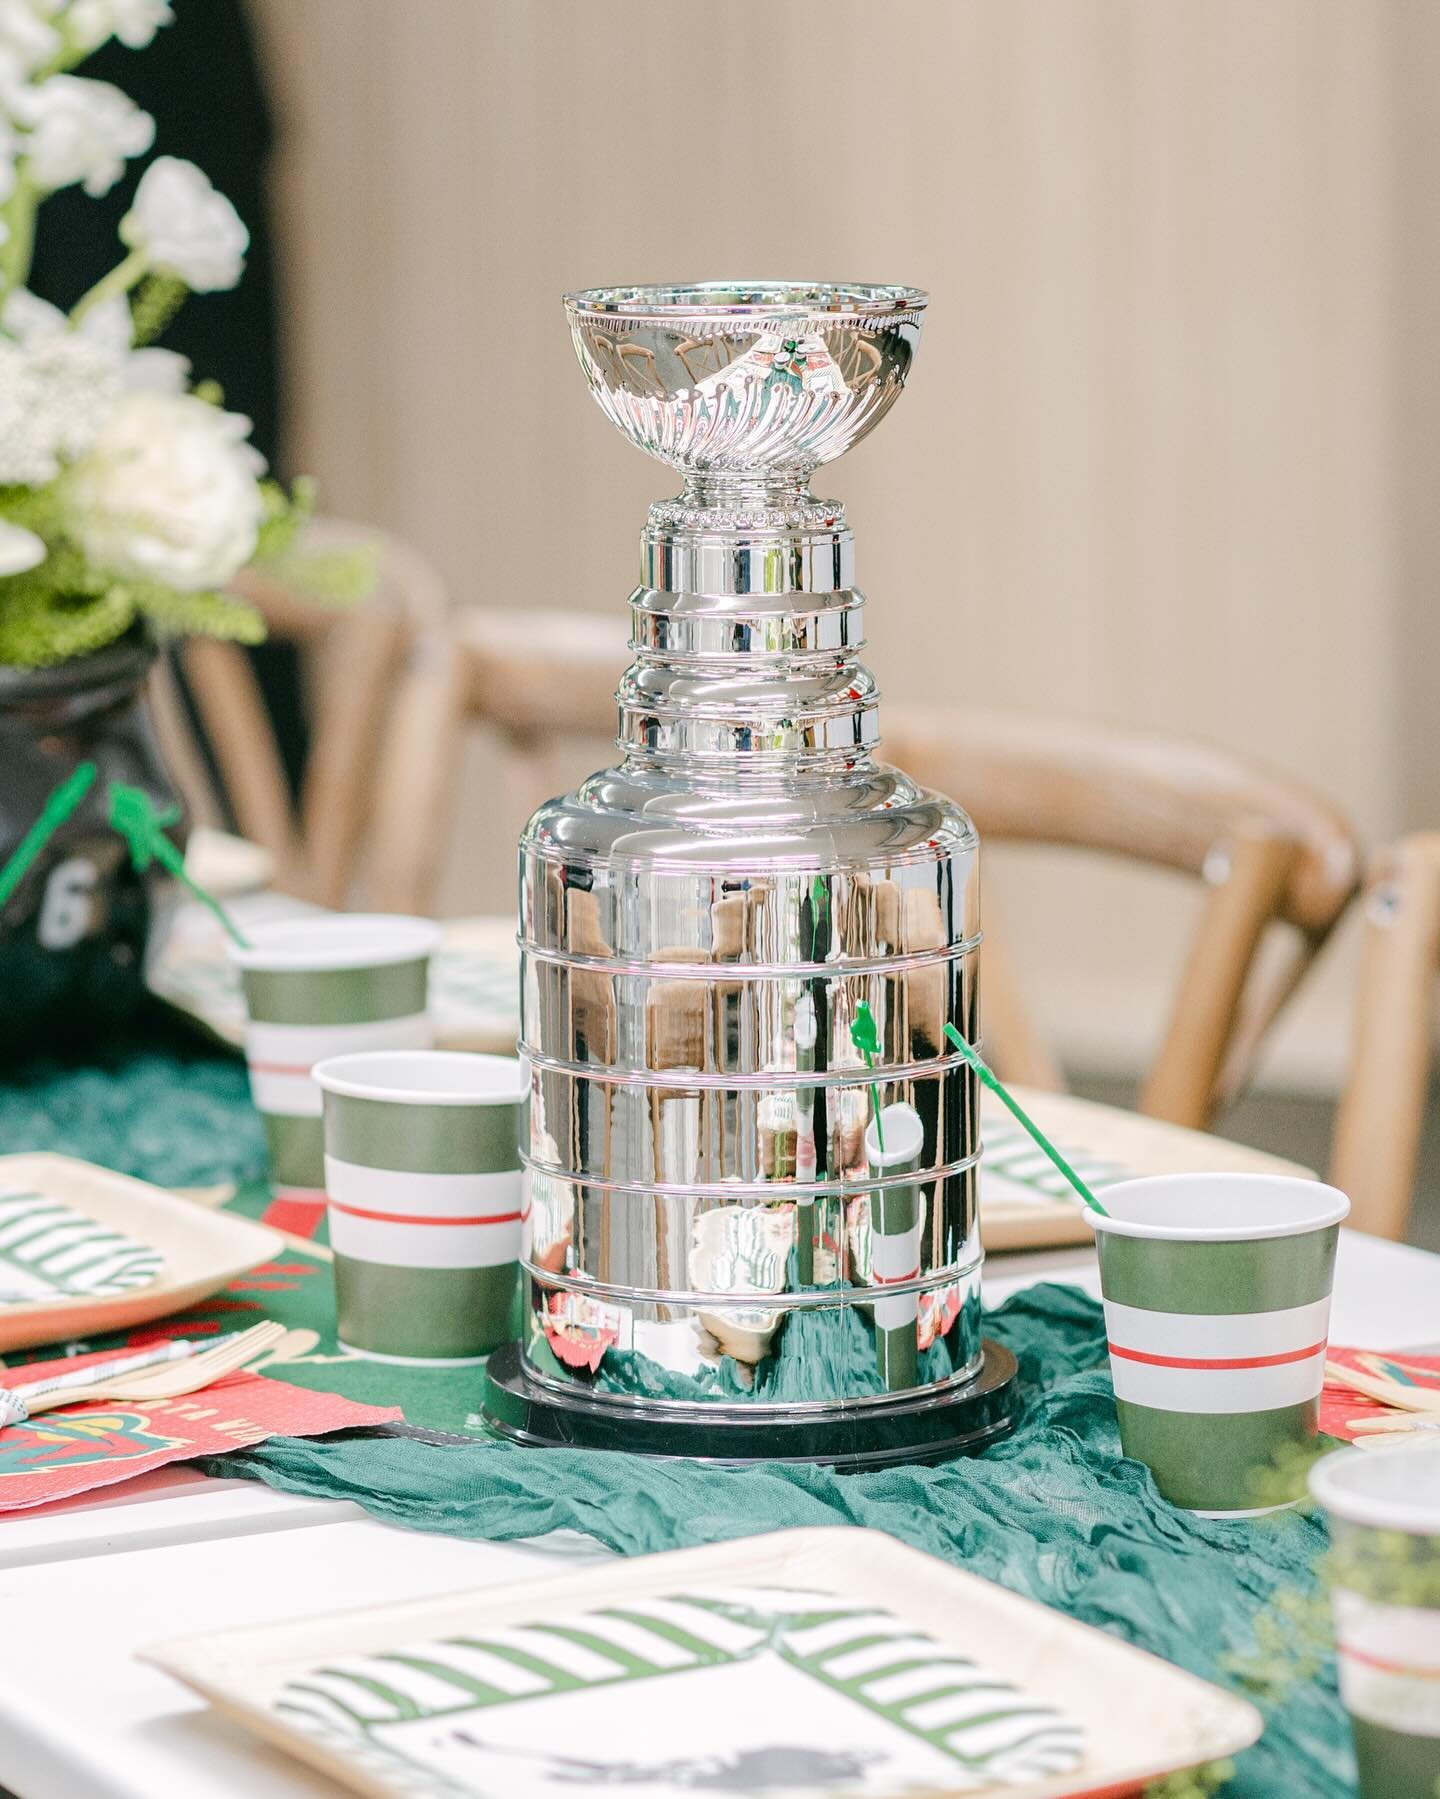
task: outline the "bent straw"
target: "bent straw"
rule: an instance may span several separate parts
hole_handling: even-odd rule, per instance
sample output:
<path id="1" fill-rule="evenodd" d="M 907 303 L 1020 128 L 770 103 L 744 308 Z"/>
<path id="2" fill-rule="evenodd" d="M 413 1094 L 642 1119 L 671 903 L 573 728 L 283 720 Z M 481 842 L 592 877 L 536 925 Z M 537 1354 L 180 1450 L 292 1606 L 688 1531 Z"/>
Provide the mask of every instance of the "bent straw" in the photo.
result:
<path id="1" fill-rule="evenodd" d="M 109 823 L 127 841 L 135 868 L 143 874 L 152 859 L 157 860 L 214 914 L 233 941 L 242 948 L 248 947 L 247 941 L 219 901 L 198 884 L 185 869 L 183 855 L 165 833 L 165 828 L 177 821 L 180 815 L 178 806 L 159 811 L 145 791 L 113 780 L 109 788 Z"/>
<path id="2" fill-rule="evenodd" d="M 95 762 L 86 760 L 78 764 L 69 777 L 53 790 L 40 813 L 0 872 L 0 907 L 8 902 L 29 869 L 54 834 L 73 814 L 95 781 L 97 771 Z"/>
<path id="3" fill-rule="evenodd" d="M 964 1039 L 951 1023 L 944 1025 L 945 1035 L 974 1069 L 983 1083 L 998 1097 L 1064 1177 L 1087 1206 L 1102 1216 L 1108 1216 L 1106 1209 L 1059 1151 L 1049 1140 L 1008 1091 L 978 1054 Z"/>
<path id="4" fill-rule="evenodd" d="M 850 1031 L 852 1042 L 865 1056 L 867 1067 L 873 1070 L 875 1055 L 879 1047 L 877 1026 L 867 1002 L 861 1001 L 857 1008 L 855 1020 Z M 870 1086 L 873 1119 L 879 1148 L 883 1155 L 885 1148 L 882 1113 L 877 1083 L 872 1080 Z"/>
<path id="5" fill-rule="evenodd" d="M 182 854 L 163 832 L 181 816 L 177 806 L 160 813 L 144 791 L 113 780 L 109 787 L 108 823 L 126 840 L 134 866 L 141 873 L 156 859 L 216 915 L 234 942 L 245 948 L 247 942 L 217 899 L 201 888 L 185 870 Z M 4 907 L 55 832 L 74 814 L 96 780 L 96 764 L 89 760 L 82 762 L 53 790 L 35 821 L 0 871 L 0 907 Z"/>

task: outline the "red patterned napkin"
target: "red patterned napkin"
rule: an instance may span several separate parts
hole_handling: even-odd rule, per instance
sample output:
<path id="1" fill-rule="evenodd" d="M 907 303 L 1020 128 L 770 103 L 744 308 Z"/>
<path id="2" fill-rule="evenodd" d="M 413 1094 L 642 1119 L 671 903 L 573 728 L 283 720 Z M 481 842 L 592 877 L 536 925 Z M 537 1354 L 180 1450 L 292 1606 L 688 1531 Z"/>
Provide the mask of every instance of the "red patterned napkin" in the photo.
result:
<path id="1" fill-rule="evenodd" d="M 1407 1351 L 1388 1352 L 1330 1346 L 1326 1359 L 1367 1375 L 1440 1390 L 1440 1355 L 1417 1355 Z M 1320 1428 L 1325 1434 L 1353 1441 L 1357 1434 L 1351 1421 L 1381 1417 L 1402 1418 L 1405 1413 L 1338 1381 L 1327 1379 L 1321 1397 Z"/>
<path id="2" fill-rule="evenodd" d="M 172 1399 L 145 1402 L 99 1401 L 40 1414 L 30 1420 L 0 1428 L 0 1512 L 37 1505 L 119 1482 L 169 1463 L 230 1450 L 276 1435 L 319 1435 L 338 1430 L 393 1421 L 403 1416 L 399 1408 L 369 1406 L 332 1394 L 313 1391 L 242 1371 L 195 1393 Z M 115 1356 L 112 1351 L 0 1371 L 0 1385 L 16 1385 Z"/>

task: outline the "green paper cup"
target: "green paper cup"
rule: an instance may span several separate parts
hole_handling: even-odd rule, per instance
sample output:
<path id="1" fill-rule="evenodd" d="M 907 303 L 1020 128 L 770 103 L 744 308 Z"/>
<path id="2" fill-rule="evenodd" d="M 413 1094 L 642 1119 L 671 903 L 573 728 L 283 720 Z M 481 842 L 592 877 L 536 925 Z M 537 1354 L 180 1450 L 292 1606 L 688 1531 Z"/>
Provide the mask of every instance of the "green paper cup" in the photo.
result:
<path id="1" fill-rule="evenodd" d="M 313 1207 L 316 1221 L 325 1201 L 321 1093 L 310 1072 L 321 1059 L 367 1050 L 428 1048 L 434 1038 L 427 1000 L 429 962 L 441 934 L 431 920 L 391 915 L 325 914 L 279 921 L 253 929 L 247 946 L 230 945 L 229 956 L 240 971 L 247 1011 L 246 1052 L 252 1097 L 265 1122 L 271 1183 L 277 1199 L 299 1208 Z"/>
<path id="2" fill-rule="evenodd" d="M 1333 1544 L 1330 1567 L 1341 1693 L 1353 1725 L 1361 1799 L 1429 1799 L 1440 1790 L 1440 1445 L 1397 1446 L 1376 1450 L 1348 1449 L 1324 1459 L 1310 1473 L 1310 1492 L 1329 1515 Z"/>
<path id="3" fill-rule="evenodd" d="M 913 1106 L 899 1102 L 886 1107 L 880 1114 L 885 1146 L 882 1150 L 874 1122 L 868 1127 L 865 1139 L 870 1174 L 880 1183 L 870 1193 L 870 1275 L 874 1286 L 901 1286 L 904 1290 L 876 1300 L 873 1307 L 878 1370 L 888 1390 L 904 1390 L 917 1386 L 921 1208 L 920 1187 L 912 1180 L 896 1179 L 918 1171 L 923 1149 L 923 1123 Z"/>
<path id="4" fill-rule="evenodd" d="M 1350 1201 L 1336 1189 L 1295 1177 L 1224 1173 L 1143 1178 L 1105 1187 L 1106 1214 L 1085 1213 L 1096 1232 L 1108 1343 L 1123 1451 L 1149 1467 L 1162 1494 L 1177 1506 L 1213 1516 L 1248 1516 L 1295 1503 L 1303 1496 L 1307 1455 L 1317 1432 L 1338 1228 Z"/>
<path id="5" fill-rule="evenodd" d="M 313 1071 L 324 1094 L 325 1167 L 340 1346 L 375 1359 L 455 1364 L 479 1360 L 515 1334 L 515 1301 L 525 1208 L 519 1150 L 526 1095 L 525 1065 L 513 1058 L 453 1052 L 425 1051 L 350 1055 L 326 1060 Z"/>

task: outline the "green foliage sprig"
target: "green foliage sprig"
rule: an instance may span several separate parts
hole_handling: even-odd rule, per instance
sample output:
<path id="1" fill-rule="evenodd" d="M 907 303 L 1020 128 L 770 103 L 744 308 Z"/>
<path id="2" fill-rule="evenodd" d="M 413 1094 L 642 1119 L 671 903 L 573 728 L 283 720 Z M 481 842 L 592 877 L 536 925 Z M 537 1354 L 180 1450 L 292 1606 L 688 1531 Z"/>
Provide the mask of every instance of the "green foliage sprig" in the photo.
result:
<path id="1" fill-rule="evenodd" d="M 1145 1789 L 1145 1799 L 1206 1799 L 1218 1792 L 1235 1776 L 1235 1765 L 1233 1761 L 1225 1759 L 1210 1762 L 1166 1776 Z"/>
<path id="2" fill-rule="evenodd" d="M 265 624 L 257 610 L 246 602 L 221 592 L 185 592 L 158 584 L 105 575 L 92 568 L 77 548 L 63 540 L 53 540 L 45 563 L 0 581 L 0 663 L 27 668 L 50 666 L 105 648 L 138 626 L 147 626 L 159 637 L 200 634 L 251 644 L 264 640 Z"/>
<path id="3" fill-rule="evenodd" d="M 1323 1577 L 1332 1587 L 1341 1588 L 1378 1603 L 1440 1610 L 1440 1540 L 1392 1530 L 1377 1530 L 1335 1522 L 1332 1548 L 1320 1565 Z"/>

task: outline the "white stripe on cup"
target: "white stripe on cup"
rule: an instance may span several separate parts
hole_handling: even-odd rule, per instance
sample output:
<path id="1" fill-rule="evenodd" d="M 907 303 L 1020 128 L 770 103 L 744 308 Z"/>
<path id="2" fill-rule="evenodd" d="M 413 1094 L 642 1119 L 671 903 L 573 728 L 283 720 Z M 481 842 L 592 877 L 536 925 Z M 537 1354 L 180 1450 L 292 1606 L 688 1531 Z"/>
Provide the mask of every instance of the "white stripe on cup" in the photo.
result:
<path id="1" fill-rule="evenodd" d="M 325 1164 L 328 1197 L 356 1208 L 431 1217 L 500 1216 L 521 1210 L 519 1168 L 489 1172 L 455 1174 L 400 1172 L 356 1164 L 326 1153 Z"/>
<path id="2" fill-rule="evenodd" d="M 308 1073 L 315 1063 L 333 1055 L 372 1050 L 429 1048 L 433 1042 L 433 1023 L 428 1011 L 394 1018 L 357 1023 L 326 1025 L 295 1025 L 248 1021 L 246 1032 L 246 1056 L 253 1102 L 260 1112 L 289 1116 L 320 1116 L 322 1109 L 321 1093 Z"/>
<path id="3" fill-rule="evenodd" d="M 519 1169 L 475 1175 L 445 1175 L 373 1170 L 326 1156 L 326 1170 L 331 1248 L 339 1255 L 396 1266 L 450 1268 L 499 1266 L 519 1258 L 522 1230 L 522 1183 Z"/>
<path id="4" fill-rule="evenodd" d="M 882 1330 L 889 1330 L 917 1322 L 919 1314 L 919 1295 L 915 1290 L 907 1293 L 876 1299 L 874 1306 L 875 1325 Z"/>
<path id="5" fill-rule="evenodd" d="M 1281 1362 L 1258 1367 L 1207 1369 L 1185 1368 L 1142 1362 L 1111 1353 L 1111 1368 L 1116 1399 L 1154 1408 L 1196 1414 L 1259 1411 L 1302 1403 L 1318 1396 L 1324 1381 L 1325 1350 L 1323 1346 L 1302 1360 Z"/>
<path id="6" fill-rule="evenodd" d="M 250 1088 L 252 1100 L 258 1111 L 274 1116 L 319 1117 L 322 1112 L 322 1099 L 320 1090 L 308 1073 L 282 1074 L 250 1065 Z"/>
<path id="7" fill-rule="evenodd" d="M 916 1278 L 919 1271 L 921 1228 L 918 1222 L 912 1229 L 892 1235 L 881 1234 L 871 1229 L 871 1278 L 878 1282 L 906 1280 Z"/>
<path id="8" fill-rule="evenodd" d="M 1188 1314 L 1139 1308 L 1105 1300 L 1104 1309 L 1109 1344 L 1151 1354 L 1196 1359 L 1227 1359 L 1261 1357 L 1324 1344 L 1327 1337 L 1330 1301 L 1328 1296 L 1306 1305 L 1254 1314 Z"/>
<path id="9" fill-rule="evenodd" d="M 1440 1738 L 1440 1610 L 1378 1603 L 1340 1588 L 1333 1595 L 1338 1646 L 1341 1696 L 1348 1710 L 1367 1721 L 1414 1735 Z"/>

